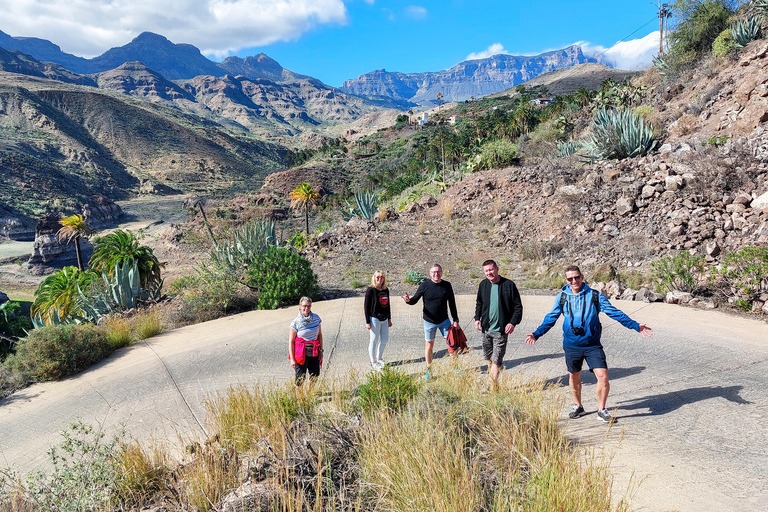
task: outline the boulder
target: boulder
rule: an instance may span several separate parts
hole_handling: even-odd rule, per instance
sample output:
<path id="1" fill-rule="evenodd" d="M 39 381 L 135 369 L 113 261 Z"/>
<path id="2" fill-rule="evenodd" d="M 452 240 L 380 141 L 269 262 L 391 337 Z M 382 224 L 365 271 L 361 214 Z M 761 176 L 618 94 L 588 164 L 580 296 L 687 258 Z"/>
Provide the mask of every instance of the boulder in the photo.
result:
<path id="1" fill-rule="evenodd" d="M 673 304 L 686 304 L 693 300 L 693 294 L 691 293 L 678 290 L 674 290 L 667 293 L 664 300 L 666 303 Z"/>
<path id="2" fill-rule="evenodd" d="M 555 194 L 555 186 L 551 182 L 547 182 L 542 185 L 542 193 L 543 197 L 549 197 Z"/>
<path id="3" fill-rule="evenodd" d="M 768 209 L 768 191 L 753 200 L 750 204 L 750 207 L 755 210 L 763 210 Z"/>
<path id="4" fill-rule="evenodd" d="M 628 301 L 636 300 L 635 297 L 637 293 L 637 291 L 631 288 L 626 288 L 621 294 L 619 297 L 620 300 L 630 300 Z"/>
<path id="5" fill-rule="evenodd" d="M 620 234 L 620 230 L 615 225 L 609 224 L 607 224 L 603 226 L 603 232 L 613 237 L 617 236 Z"/>
<path id="6" fill-rule="evenodd" d="M 629 215 L 635 211 L 635 202 L 633 198 L 625 197 L 621 197 L 617 200 L 616 207 L 618 215 L 623 216 Z"/>
<path id="7" fill-rule="evenodd" d="M 406 213 L 414 213 L 420 211 L 423 207 L 417 203 L 413 202 L 409 202 L 405 207 L 403 211 Z"/>
<path id="8" fill-rule="evenodd" d="M 60 218 L 58 214 L 49 214 L 38 221 L 35 231 L 35 237 L 32 254 L 28 262 L 28 267 L 51 266 L 61 267 L 69 265 L 77 266 L 75 243 L 64 244 L 59 242 L 56 235 L 61 227 L 59 222 Z M 83 261 L 88 262 L 93 251 L 93 245 L 86 239 L 80 239 L 80 245 Z"/>
<path id="9" fill-rule="evenodd" d="M 429 195 L 425 195 L 420 198 L 419 203 L 422 207 L 428 208 L 432 208 L 438 204 L 437 200 L 433 197 Z"/>

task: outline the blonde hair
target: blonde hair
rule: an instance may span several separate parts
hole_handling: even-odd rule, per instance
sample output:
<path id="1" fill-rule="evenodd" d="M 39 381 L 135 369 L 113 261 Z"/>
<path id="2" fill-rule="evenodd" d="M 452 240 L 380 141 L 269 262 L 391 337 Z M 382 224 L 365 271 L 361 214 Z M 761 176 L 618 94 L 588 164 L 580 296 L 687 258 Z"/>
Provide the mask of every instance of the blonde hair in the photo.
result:
<path id="1" fill-rule="evenodd" d="M 371 280 L 371 286 L 375 288 L 379 288 L 378 287 L 376 280 L 377 276 L 381 276 L 383 277 L 383 281 L 381 285 L 381 289 L 385 288 L 386 286 L 386 277 L 383 271 L 378 270 L 373 273 Z"/>

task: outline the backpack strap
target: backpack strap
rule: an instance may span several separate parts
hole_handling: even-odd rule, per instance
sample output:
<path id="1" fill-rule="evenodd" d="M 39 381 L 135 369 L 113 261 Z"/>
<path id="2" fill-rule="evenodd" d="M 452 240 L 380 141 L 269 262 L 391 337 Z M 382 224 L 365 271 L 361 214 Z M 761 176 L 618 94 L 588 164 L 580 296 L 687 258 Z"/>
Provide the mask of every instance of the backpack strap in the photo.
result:
<path id="1" fill-rule="evenodd" d="M 598 314 L 601 312 L 600 308 L 599 299 L 600 291 L 592 289 L 592 302 Z M 560 292 L 560 298 L 559 302 L 561 310 L 562 310 L 565 304 L 566 300 L 566 296 L 565 292 Z"/>

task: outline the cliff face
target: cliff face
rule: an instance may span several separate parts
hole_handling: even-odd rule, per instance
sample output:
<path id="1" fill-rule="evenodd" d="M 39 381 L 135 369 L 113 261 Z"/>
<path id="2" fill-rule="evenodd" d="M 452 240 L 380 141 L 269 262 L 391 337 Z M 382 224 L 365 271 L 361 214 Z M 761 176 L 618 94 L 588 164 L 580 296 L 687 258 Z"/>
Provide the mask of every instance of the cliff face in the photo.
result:
<path id="1" fill-rule="evenodd" d="M 597 62 L 592 58 L 586 57 L 577 45 L 563 49 L 532 56 L 497 55 L 484 59 L 464 61 L 449 69 L 437 72 L 411 73 L 388 72 L 382 69 L 362 75 L 356 79 L 344 81 L 341 91 L 364 97 L 383 98 L 426 105 L 436 98 L 437 94 L 442 93 L 444 101 L 464 101 L 473 96 L 478 97 L 502 91 L 548 72 L 587 62 Z"/>

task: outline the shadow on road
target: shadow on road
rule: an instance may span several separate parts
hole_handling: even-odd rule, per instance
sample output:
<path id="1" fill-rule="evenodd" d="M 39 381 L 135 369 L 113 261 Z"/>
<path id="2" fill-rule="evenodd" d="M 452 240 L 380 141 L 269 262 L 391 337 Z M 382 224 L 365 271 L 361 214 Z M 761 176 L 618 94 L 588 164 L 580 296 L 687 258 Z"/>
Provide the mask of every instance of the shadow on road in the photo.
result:
<path id="1" fill-rule="evenodd" d="M 744 405 L 753 404 L 739 396 L 739 392 L 743 389 L 743 386 L 731 386 L 727 387 L 717 386 L 707 386 L 687 389 L 623 401 L 619 402 L 621 410 L 648 410 L 648 412 L 639 412 L 635 414 L 621 415 L 625 418 L 667 414 L 678 409 L 683 406 L 697 402 L 714 398 L 723 398 L 731 402 Z"/>
<path id="2" fill-rule="evenodd" d="M 609 376 L 610 380 L 616 380 L 630 376 L 639 374 L 645 370 L 646 366 L 635 366 L 637 367 L 621 368 L 609 368 Z M 565 376 L 548 379 L 544 384 L 555 386 L 567 386 L 569 378 L 567 374 Z M 589 384 L 593 385 L 597 383 L 597 381 L 593 373 L 587 370 L 583 370 L 581 374 L 582 382 L 584 384 Z"/>

